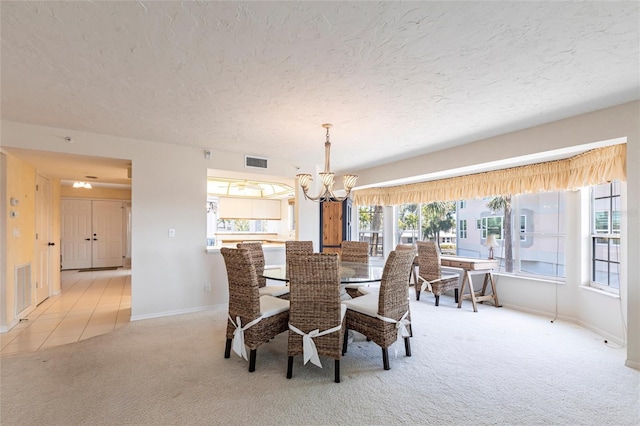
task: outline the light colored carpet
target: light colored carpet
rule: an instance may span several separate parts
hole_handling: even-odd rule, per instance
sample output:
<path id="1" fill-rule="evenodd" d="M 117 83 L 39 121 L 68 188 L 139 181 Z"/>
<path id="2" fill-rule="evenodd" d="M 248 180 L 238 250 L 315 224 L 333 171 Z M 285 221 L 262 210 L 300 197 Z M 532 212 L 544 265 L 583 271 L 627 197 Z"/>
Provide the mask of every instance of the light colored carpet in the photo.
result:
<path id="1" fill-rule="evenodd" d="M 1 359 L 1 422 L 2 426 L 25 425 L 324 425 L 336 424 L 369 425 L 409 424 L 414 425 L 636 425 L 640 422 L 639 372 L 624 366 L 625 350 L 608 346 L 600 337 L 576 325 L 506 309 L 480 305 L 478 313 L 473 313 L 469 305 L 457 310 L 451 298 L 441 297 L 441 307 L 434 307 L 432 298 L 425 295 L 420 302 L 411 301 L 415 332 L 412 342 L 413 357 L 405 357 L 402 348 L 395 359 L 391 350 L 391 371 L 382 370 L 381 350 L 374 343 L 355 339 L 341 363 L 342 383 L 333 383 L 333 361 L 322 357 L 323 367 L 302 366 L 301 357 L 296 357 L 293 380 L 286 380 L 286 333 L 259 349 L 255 374 L 247 371 L 248 363 L 233 354 L 231 359 L 223 359 L 226 312 L 208 312 L 134 322 L 113 332 L 84 341 L 23 355 L 6 356 Z"/>

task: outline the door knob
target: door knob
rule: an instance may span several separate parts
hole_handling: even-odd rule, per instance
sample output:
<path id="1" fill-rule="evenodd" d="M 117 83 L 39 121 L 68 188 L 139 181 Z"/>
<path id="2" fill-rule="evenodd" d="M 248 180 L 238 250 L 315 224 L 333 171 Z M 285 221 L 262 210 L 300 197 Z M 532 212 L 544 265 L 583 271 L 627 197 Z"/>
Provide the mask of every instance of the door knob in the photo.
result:
<path id="1" fill-rule="evenodd" d="M 49 241 L 48 246 L 55 246 L 55 243 L 54 242 L 50 242 Z"/>
<path id="2" fill-rule="evenodd" d="M 84 239 L 87 241 L 91 241 L 91 239 L 89 238 Z"/>

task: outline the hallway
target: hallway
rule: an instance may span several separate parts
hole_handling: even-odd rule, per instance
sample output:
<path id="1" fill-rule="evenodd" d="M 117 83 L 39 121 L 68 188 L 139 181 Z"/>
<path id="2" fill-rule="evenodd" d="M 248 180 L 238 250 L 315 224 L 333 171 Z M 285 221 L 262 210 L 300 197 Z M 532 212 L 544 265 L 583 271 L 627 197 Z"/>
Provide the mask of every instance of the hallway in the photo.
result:
<path id="1" fill-rule="evenodd" d="M 115 270 L 91 271 L 81 272 L 77 270 L 61 271 L 61 283 L 62 291 L 60 295 L 50 297 L 41 304 L 23 320 L 7 333 L 0 334 L 0 354 L 4 355 L 36 351 L 40 349 L 72 343 L 109 332 L 128 323 L 131 315 L 131 271 L 128 267 Z"/>

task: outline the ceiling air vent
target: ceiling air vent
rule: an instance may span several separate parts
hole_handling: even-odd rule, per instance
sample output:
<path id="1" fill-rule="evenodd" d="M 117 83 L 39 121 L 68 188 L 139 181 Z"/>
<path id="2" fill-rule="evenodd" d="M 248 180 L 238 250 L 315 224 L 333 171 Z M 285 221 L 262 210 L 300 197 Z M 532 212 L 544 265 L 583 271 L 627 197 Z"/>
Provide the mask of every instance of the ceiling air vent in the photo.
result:
<path id="1" fill-rule="evenodd" d="M 245 167 L 258 168 L 263 169 L 267 169 L 268 167 L 268 159 L 264 158 L 249 156 L 245 156 Z"/>

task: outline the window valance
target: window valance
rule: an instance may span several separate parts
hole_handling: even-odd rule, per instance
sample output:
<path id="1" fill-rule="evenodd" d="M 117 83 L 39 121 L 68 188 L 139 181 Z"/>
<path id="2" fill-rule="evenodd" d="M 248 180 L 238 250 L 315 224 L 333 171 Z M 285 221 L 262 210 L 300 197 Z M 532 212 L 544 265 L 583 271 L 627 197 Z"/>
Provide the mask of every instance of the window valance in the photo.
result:
<path id="1" fill-rule="evenodd" d="M 353 191 L 352 196 L 355 205 L 397 205 L 411 203 L 429 203 L 435 201 L 447 201 L 494 196 L 564 190 L 604 183 L 613 180 L 626 180 L 626 144 L 618 144 L 588 151 L 570 158 L 475 174 L 431 181 L 390 187 L 376 187 Z"/>

